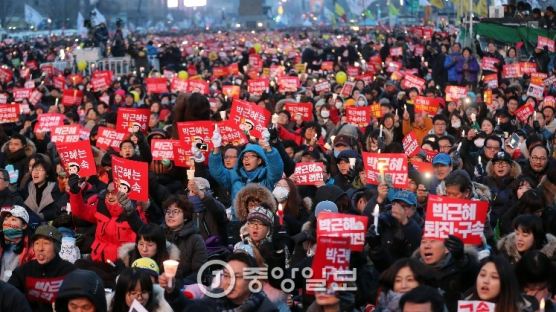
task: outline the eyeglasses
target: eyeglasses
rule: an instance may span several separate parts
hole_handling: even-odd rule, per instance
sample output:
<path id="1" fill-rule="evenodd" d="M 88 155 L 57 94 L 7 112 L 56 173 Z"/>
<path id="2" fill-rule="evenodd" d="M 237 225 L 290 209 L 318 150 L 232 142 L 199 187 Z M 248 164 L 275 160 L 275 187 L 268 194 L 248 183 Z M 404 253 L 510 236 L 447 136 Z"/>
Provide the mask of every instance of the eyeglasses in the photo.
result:
<path id="1" fill-rule="evenodd" d="M 508 163 L 504 161 L 500 161 L 498 162 L 494 162 L 494 165 L 497 166 L 501 167 L 505 167 L 509 166 L 509 163 Z"/>
<path id="2" fill-rule="evenodd" d="M 179 209 L 174 209 L 176 210 L 166 210 L 165 214 L 168 215 L 178 215 L 182 213 L 183 213 L 183 211 Z"/>
<path id="3" fill-rule="evenodd" d="M 251 159 L 255 158 L 255 159 L 259 157 L 255 155 L 253 155 L 247 154 L 242 157 L 245 159 Z"/>
<path id="4" fill-rule="evenodd" d="M 540 157 L 534 156 L 530 158 L 532 159 L 531 160 L 535 162 L 542 162 L 547 161 L 547 158 L 545 157 Z"/>
<path id="5" fill-rule="evenodd" d="M 239 157 L 237 156 L 224 156 L 225 161 L 226 160 L 232 159 L 236 159 Z"/>

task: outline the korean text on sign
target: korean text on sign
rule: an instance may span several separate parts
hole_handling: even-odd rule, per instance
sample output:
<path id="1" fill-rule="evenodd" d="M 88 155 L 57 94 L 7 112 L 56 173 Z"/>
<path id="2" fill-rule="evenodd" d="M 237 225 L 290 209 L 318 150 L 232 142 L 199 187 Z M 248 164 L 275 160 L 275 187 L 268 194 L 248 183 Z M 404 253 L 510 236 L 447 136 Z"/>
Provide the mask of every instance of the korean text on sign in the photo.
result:
<path id="1" fill-rule="evenodd" d="M 19 118 L 20 109 L 19 104 L 16 103 L 12 104 L 4 104 L 0 105 L 0 124 L 17 122 Z"/>
<path id="2" fill-rule="evenodd" d="M 402 153 L 363 153 L 365 172 L 367 183 L 375 185 L 382 183 L 387 183 L 396 188 L 406 188 L 408 181 L 408 167 L 407 156 Z"/>
<path id="3" fill-rule="evenodd" d="M 129 198 L 133 200 L 144 201 L 148 201 L 148 164 L 145 162 L 135 161 L 113 156 L 112 157 L 112 169 L 114 180 L 118 186 L 118 191 L 127 193 Z"/>
<path id="4" fill-rule="evenodd" d="M 92 152 L 91 146 L 89 141 L 78 141 L 80 142 L 68 143 L 56 143 L 56 147 L 62 163 L 65 169 L 68 174 L 77 174 L 81 177 L 88 177 L 97 174 L 96 166 Z"/>
<path id="5" fill-rule="evenodd" d="M 343 279 L 343 275 L 349 268 L 351 253 L 349 246 L 349 239 L 345 237 L 333 237 L 321 236 L 317 238 L 317 245 L 313 262 L 311 267 L 313 274 L 311 278 L 307 282 L 307 292 L 310 293 L 317 291 L 326 291 L 326 289 L 331 288 L 336 291 L 344 288 L 349 281 Z"/>
<path id="6" fill-rule="evenodd" d="M 154 160 L 174 160 L 174 153 L 173 146 L 179 142 L 178 140 L 162 139 L 153 139 L 151 142 L 151 153 Z"/>
<path id="7" fill-rule="evenodd" d="M 150 116 L 151 113 L 149 109 L 129 108 L 119 108 L 117 112 L 117 119 L 116 130 L 123 132 L 133 132 L 131 133 L 142 131 L 140 132 L 146 133 Z"/>
<path id="8" fill-rule="evenodd" d="M 57 113 L 43 113 L 45 114 L 40 114 L 37 118 L 37 122 L 34 129 L 34 132 L 50 132 L 52 128 L 59 126 L 62 126 L 64 121 L 65 115 Z"/>
<path id="9" fill-rule="evenodd" d="M 296 164 L 294 174 L 292 178 L 297 185 L 319 185 L 323 183 L 324 179 L 323 175 L 324 171 L 324 164 L 320 162 L 301 162 Z"/>
<path id="10" fill-rule="evenodd" d="M 360 216 L 338 213 L 323 212 L 319 214 L 317 222 L 317 237 L 323 236 L 332 237 L 346 237 L 350 239 L 350 247 L 352 251 L 362 251 L 365 243 L 365 235 L 367 228 L 368 218 L 365 216 Z"/>
<path id="11" fill-rule="evenodd" d="M 105 151 L 112 147 L 118 153 L 120 144 L 124 139 L 126 137 L 127 133 L 108 128 L 104 127 L 99 127 L 97 140 L 95 145 L 100 149 Z"/>
<path id="12" fill-rule="evenodd" d="M 477 245 L 481 243 L 481 236 L 483 233 L 489 203 L 485 201 L 480 201 L 453 199 L 434 195 L 430 195 L 427 206 L 423 238 L 438 239 L 442 240 L 448 237 L 448 235 L 454 235 L 460 237 L 467 244 L 472 244 Z"/>
<path id="13" fill-rule="evenodd" d="M 238 126 L 240 130 L 249 135 L 260 138 L 262 132 L 266 129 L 271 117 L 271 113 L 267 110 L 253 103 L 245 101 L 234 99 L 231 110 L 229 120 L 233 121 Z"/>
<path id="14" fill-rule="evenodd" d="M 295 103 L 287 102 L 284 106 L 287 111 L 291 114 L 292 118 L 297 115 L 299 114 L 303 117 L 303 121 L 312 121 L 313 119 L 313 107 L 312 103 Z"/>

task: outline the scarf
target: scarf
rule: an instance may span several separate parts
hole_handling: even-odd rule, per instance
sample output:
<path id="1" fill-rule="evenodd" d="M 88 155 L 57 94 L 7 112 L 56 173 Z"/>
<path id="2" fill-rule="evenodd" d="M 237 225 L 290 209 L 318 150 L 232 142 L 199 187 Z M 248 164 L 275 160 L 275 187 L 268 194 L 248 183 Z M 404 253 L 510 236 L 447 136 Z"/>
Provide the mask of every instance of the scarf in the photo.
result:
<path id="1" fill-rule="evenodd" d="M 260 174 L 263 169 L 263 168 L 259 166 L 255 169 L 250 171 L 247 171 L 243 168 L 241 168 L 242 172 L 245 173 L 245 177 L 246 175 L 249 182 L 253 182 Z"/>
<path id="2" fill-rule="evenodd" d="M 6 152 L 6 162 L 9 164 L 13 164 L 20 161 L 26 157 L 25 147 L 13 153 L 9 152 Z"/>

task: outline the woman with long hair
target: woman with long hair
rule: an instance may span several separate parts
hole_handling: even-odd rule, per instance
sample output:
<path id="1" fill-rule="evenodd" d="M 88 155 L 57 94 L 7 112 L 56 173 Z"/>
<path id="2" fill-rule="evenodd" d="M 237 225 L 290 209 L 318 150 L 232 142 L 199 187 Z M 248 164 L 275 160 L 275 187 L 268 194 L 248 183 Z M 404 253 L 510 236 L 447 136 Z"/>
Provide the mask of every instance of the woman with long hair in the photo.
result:
<path id="1" fill-rule="evenodd" d="M 134 300 L 136 300 L 148 311 L 159 312 L 163 311 L 162 307 L 163 305 L 162 301 L 164 297 L 160 297 L 155 291 L 151 275 L 147 270 L 139 268 L 126 268 L 118 277 L 115 288 L 114 294 L 109 303 L 109 312 L 128 312 Z"/>
<path id="2" fill-rule="evenodd" d="M 278 209 L 277 213 L 280 220 L 281 225 L 283 225 L 290 236 L 298 234 L 301 230 L 302 225 L 308 220 L 310 207 L 307 207 L 301 196 L 295 183 L 290 178 L 284 178 L 278 181 L 272 193 L 278 202 Z"/>

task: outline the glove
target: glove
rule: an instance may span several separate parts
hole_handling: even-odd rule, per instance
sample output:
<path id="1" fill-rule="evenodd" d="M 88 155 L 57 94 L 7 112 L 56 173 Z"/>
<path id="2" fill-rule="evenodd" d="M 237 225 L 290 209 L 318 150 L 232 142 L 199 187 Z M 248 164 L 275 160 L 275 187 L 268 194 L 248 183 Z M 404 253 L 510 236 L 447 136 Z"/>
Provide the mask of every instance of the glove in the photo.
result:
<path id="1" fill-rule="evenodd" d="M 475 166 L 474 173 L 475 177 L 480 177 L 484 175 L 484 171 L 482 166 L 478 164 L 478 165 Z"/>
<path id="2" fill-rule="evenodd" d="M 464 245 L 462 241 L 462 240 L 455 236 L 451 235 L 449 235 L 449 236 L 446 240 L 445 238 L 444 244 L 447 249 L 451 253 L 454 260 L 460 260 L 463 258 L 464 254 Z"/>
<path id="3" fill-rule="evenodd" d="M 213 144 L 214 148 L 220 148 L 222 145 L 222 138 L 220 132 L 221 131 L 214 131 L 211 140 Z"/>
<path id="4" fill-rule="evenodd" d="M 120 205 L 124 211 L 124 213 L 128 216 L 130 216 L 135 210 L 131 201 L 128 197 L 126 193 L 118 192 L 117 198 Z"/>
<path id="5" fill-rule="evenodd" d="M 264 146 L 268 145 L 268 143 L 270 139 L 270 133 L 268 129 L 264 129 L 261 134 L 261 142 Z"/>
<path id="6" fill-rule="evenodd" d="M 374 224 L 370 226 L 366 234 L 365 239 L 371 248 L 375 248 L 379 246 L 380 246 L 381 242 L 380 241 L 380 236 L 377 232 L 375 228 Z"/>
<path id="7" fill-rule="evenodd" d="M 79 181 L 80 177 L 76 174 L 71 174 L 68 179 L 68 184 L 70 188 L 70 192 L 73 194 L 78 194 L 81 190 L 80 186 L 79 185 Z"/>
<path id="8" fill-rule="evenodd" d="M 278 129 L 276 127 L 272 127 L 272 128 L 268 130 L 270 135 L 269 138 L 269 142 L 277 142 L 278 138 Z"/>
<path id="9" fill-rule="evenodd" d="M 191 149 L 193 156 L 194 161 L 197 163 L 201 163 L 205 161 L 205 157 L 201 150 L 199 149 L 194 145 L 193 145 Z"/>

